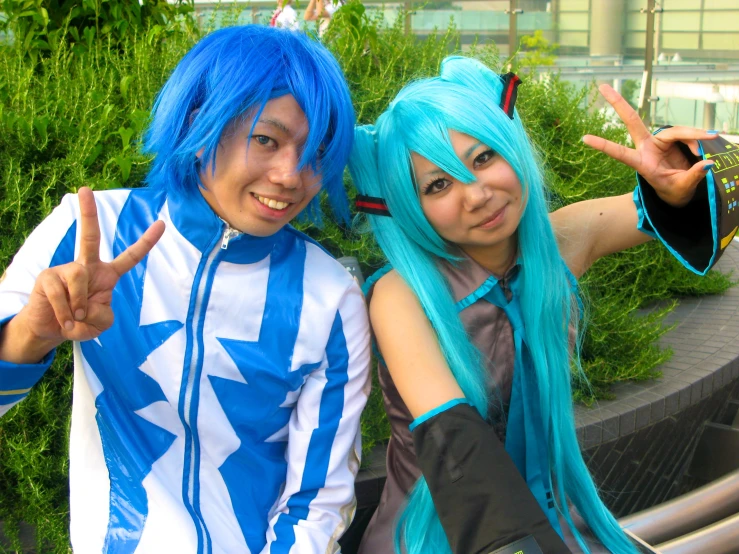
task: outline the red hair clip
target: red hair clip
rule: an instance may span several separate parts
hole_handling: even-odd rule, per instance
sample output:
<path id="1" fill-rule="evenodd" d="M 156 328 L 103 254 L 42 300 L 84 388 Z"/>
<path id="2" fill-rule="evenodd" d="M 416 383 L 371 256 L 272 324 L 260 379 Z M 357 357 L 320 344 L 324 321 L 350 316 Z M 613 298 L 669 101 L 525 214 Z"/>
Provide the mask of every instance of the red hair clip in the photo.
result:
<path id="1" fill-rule="evenodd" d="M 374 215 L 390 216 L 391 215 L 387 207 L 385 200 L 381 198 L 362 195 L 357 195 L 355 201 L 355 206 L 357 211 Z"/>
<path id="2" fill-rule="evenodd" d="M 500 104 L 501 109 L 507 114 L 510 119 L 514 119 L 514 109 L 517 96 L 517 89 L 521 82 L 520 78 L 512 72 L 510 72 L 501 76 L 504 84 Z"/>

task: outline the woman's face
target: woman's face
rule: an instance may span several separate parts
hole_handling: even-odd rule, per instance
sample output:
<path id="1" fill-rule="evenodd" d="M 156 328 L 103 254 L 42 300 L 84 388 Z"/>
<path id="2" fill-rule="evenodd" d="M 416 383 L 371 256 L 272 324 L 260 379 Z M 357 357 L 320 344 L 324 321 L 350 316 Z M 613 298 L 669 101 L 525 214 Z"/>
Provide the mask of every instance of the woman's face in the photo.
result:
<path id="1" fill-rule="evenodd" d="M 428 220 L 441 237 L 457 245 L 478 261 L 489 260 L 491 256 L 510 256 L 516 230 L 519 224 L 523 210 L 521 185 L 513 169 L 504 159 L 490 148 L 476 139 L 465 134 L 450 130 L 451 143 L 457 155 L 475 177 L 477 181 L 467 184 L 459 181 L 416 153 L 412 153 L 412 160 L 422 208 Z"/>

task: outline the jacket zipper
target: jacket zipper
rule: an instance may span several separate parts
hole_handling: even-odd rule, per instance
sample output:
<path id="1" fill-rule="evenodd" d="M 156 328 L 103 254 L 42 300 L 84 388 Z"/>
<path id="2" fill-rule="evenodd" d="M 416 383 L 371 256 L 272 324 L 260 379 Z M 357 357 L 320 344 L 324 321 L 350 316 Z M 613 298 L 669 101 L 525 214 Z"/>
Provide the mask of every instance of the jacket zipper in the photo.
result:
<path id="1" fill-rule="evenodd" d="M 225 250 L 228 246 L 230 240 L 241 234 L 238 230 L 231 228 L 227 223 L 225 232 L 224 230 L 223 238 L 221 244 L 221 249 Z"/>
<path id="2" fill-rule="evenodd" d="M 220 252 L 227 249 L 230 241 L 242 233 L 225 224 L 220 243 L 220 249 L 214 246 L 209 253 L 198 284 L 197 294 L 192 319 L 192 350 L 189 365 L 189 369 L 184 398 L 185 402 L 184 411 L 185 422 L 190 429 L 192 438 L 197 434 L 197 421 L 191 421 L 195 381 L 200 377 L 197 371 L 198 363 L 203 354 L 200 350 L 199 337 L 203 330 L 199 328 L 202 314 L 207 307 L 203 305 L 203 299 L 205 295 L 208 280 L 213 264 L 217 263 L 217 258 Z M 196 467 L 196 450 L 194 441 L 191 437 L 190 457 L 184 461 L 189 469 L 189 476 L 187 485 L 188 499 L 193 510 L 197 509 L 194 504 L 195 495 Z M 211 549 L 208 544 L 208 534 L 201 517 L 195 517 L 195 524 L 200 527 L 203 538 L 205 552 L 210 552 Z"/>

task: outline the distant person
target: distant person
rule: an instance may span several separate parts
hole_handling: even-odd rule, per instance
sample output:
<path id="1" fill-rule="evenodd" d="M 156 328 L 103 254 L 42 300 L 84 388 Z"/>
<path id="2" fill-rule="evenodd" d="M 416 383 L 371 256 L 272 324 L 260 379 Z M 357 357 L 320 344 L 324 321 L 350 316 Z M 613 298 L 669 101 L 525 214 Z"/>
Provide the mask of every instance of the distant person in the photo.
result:
<path id="1" fill-rule="evenodd" d="M 293 0 L 277 0 L 277 7 L 272 16 L 270 22 L 270 26 L 280 28 L 296 31 L 300 28 L 298 20 L 298 16 L 296 11 L 293 7 Z"/>
<path id="2" fill-rule="evenodd" d="M 304 14 L 305 21 L 318 21 L 318 35 L 322 37 L 325 33 L 335 12 L 343 5 L 343 1 L 339 0 L 310 0 Z"/>

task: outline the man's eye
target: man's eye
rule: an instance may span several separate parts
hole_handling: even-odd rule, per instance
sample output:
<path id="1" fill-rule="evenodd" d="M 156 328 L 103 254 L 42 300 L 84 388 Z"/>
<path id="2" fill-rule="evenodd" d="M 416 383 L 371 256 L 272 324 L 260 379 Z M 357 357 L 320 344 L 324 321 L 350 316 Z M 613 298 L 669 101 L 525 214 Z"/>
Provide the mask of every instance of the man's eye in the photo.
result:
<path id="1" fill-rule="evenodd" d="M 260 145 L 267 146 L 275 142 L 273 139 L 267 136 L 263 135 L 253 135 L 253 139 L 259 143 Z"/>
<path id="2" fill-rule="evenodd" d="M 496 153 L 492 150 L 489 149 L 479 154 L 474 160 L 474 165 L 477 166 L 483 165 L 495 157 Z"/>

